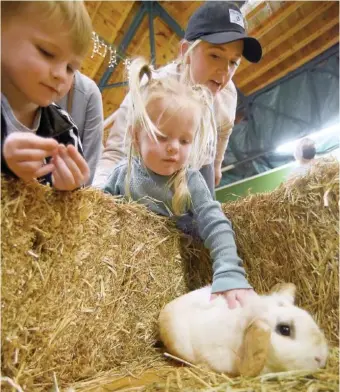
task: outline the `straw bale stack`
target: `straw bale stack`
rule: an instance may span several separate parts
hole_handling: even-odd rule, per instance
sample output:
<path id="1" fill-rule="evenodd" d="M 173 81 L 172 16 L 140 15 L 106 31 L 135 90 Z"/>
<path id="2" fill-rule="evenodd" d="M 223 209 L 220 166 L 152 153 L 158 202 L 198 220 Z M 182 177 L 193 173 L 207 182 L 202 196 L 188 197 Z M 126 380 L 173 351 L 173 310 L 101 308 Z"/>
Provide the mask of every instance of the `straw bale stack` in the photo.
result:
<path id="1" fill-rule="evenodd" d="M 70 193 L 55 192 L 48 188 L 37 185 L 26 186 L 14 180 L 4 180 L 2 184 L 2 366 L 3 374 L 26 386 L 26 390 L 48 390 L 53 383 L 53 375 L 61 386 L 88 378 L 101 379 L 110 368 L 116 378 L 130 371 L 140 373 L 143 369 L 156 368 L 165 363 L 154 346 L 157 336 L 156 321 L 160 310 L 165 303 L 191 289 L 210 281 L 211 272 L 210 261 L 200 246 L 191 249 L 168 220 L 156 216 L 135 203 L 124 204 L 91 188 Z M 250 280 L 257 291 L 263 292 L 279 281 L 293 281 L 298 287 L 298 302 L 316 315 L 330 342 L 334 344 L 338 338 L 338 235 L 339 175 L 337 162 L 317 166 L 309 176 L 283 185 L 272 193 L 254 196 L 223 206 L 225 212 L 232 220 L 240 253 L 244 260 Z M 191 374 L 191 383 L 201 377 Z M 165 385 L 153 390 L 166 390 Z M 221 383 L 222 379 L 210 376 Z"/>
<path id="2" fill-rule="evenodd" d="M 298 289 L 296 302 L 314 315 L 323 329 L 329 342 L 338 345 L 339 341 L 339 185 L 339 166 L 337 161 L 327 160 L 316 164 L 312 172 L 307 176 L 290 180 L 273 192 L 249 197 L 244 200 L 224 206 L 224 211 L 230 218 L 235 228 L 238 246 L 248 272 L 249 279 L 258 291 L 265 292 L 279 281 L 295 283 Z"/>
<path id="3" fill-rule="evenodd" d="M 273 192 L 254 195 L 223 205 L 223 210 L 232 222 L 236 237 L 236 241 L 240 256 L 243 260 L 249 280 L 258 293 L 267 293 L 277 282 L 292 282 L 298 287 L 296 303 L 313 314 L 324 331 L 329 342 L 338 346 L 339 338 L 339 172 L 339 163 L 332 158 L 318 162 L 308 176 L 294 178 L 283 184 Z M 190 269 L 195 268 L 201 271 L 200 277 L 197 273 L 188 285 L 192 290 L 206 281 L 207 273 L 211 265 L 208 252 L 198 243 L 194 252 L 200 255 L 200 259 L 192 256 Z"/>
<path id="4" fill-rule="evenodd" d="M 97 190 L 91 189 L 69 193 L 57 192 L 37 184 L 27 186 L 16 180 L 3 180 L 2 186 L 2 373 L 15 379 L 28 390 L 43 390 L 52 383 L 54 371 L 61 384 L 92 376 L 108 369 L 149 365 L 156 360 L 153 345 L 156 340 L 156 322 L 161 305 L 186 291 L 179 254 L 179 234 L 164 218 L 151 214 L 142 206 L 133 203 L 123 204 Z"/>
<path id="5" fill-rule="evenodd" d="M 339 392 L 339 377 L 338 373 L 339 367 L 339 348 L 332 348 L 326 368 L 312 372 L 303 370 L 266 374 L 255 377 L 239 377 L 231 378 L 224 374 L 220 374 L 212 372 L 202 367 L 195 366 L 189 367 L 188 366 L 169 369 L 165 368 L 157 372 L 153 372 L 149 371 L 135 377 L 120 379 L 112 382 L 109 377 L 96 379 L 88 382 L 78 383 L 74 385 L 76 392 L 107 392 L 111 391 L 132 392 L 199 392 L 280 392 L 284 391 L 305 392 Z"/>

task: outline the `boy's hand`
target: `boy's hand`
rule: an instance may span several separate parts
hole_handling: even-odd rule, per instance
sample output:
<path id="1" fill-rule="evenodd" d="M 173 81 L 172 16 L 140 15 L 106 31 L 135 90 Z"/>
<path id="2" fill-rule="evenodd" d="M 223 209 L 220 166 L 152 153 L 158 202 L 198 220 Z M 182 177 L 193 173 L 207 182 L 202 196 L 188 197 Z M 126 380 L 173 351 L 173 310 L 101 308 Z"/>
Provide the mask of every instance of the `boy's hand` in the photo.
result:
<path id="1" fill-rule="evenodd" d="M 210 301 L 218 297 L 216 296 L 223 295 L 227 302 L 230 309 L 235 309 L 239 304 L 242 308 L 247 301 L 247 297 L 257 295 L 253 289 L 233 289 L 235 290 L 230 290 L 222 292 L 211 294 Z"/>
<path id="2" fill-rule="evenodd" d="M 53 185 L 56 189 L 61 190 L 68 191 L 76 189 L 85 184 L 88 180 L 90 175 L 90 171 L 86 161 L 85 160 L 73 145 L 64 146 L 60 143 L 57 154 L 54 155 L 52 161 L 55 167 L 55 168 L 52 174 L 53 176 Z"/>
<path id="3" fill-rule="evenodd" d="M 49 138 L 42 138 L 32 133 L 20 132 L 16 132 L 9 135 L 5 140 L 3 148 L 3 153 L 5 161 L 12 172 L 25 181 L 29 181 L 35 178 L 41 177 L 53 171 L 54 167 L 51 163 L 44 165 L 44 159 L 52 155 L 58 149 L 58 143 L 56 140 Z"/>

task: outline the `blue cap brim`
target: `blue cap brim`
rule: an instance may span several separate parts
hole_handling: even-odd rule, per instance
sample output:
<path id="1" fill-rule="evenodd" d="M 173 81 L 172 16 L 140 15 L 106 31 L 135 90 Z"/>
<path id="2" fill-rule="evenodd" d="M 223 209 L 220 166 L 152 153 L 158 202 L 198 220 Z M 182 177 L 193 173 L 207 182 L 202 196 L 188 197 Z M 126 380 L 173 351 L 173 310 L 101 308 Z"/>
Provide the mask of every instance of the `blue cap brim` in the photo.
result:
<path id="1" fill-rule="evenodd" d="M 234 31 L 229 31 L 227 32 L 222 32 L 201 36 L 198 38 L 204 41 L 208 42 L 212 44 L 223 44 L 233 42 L 239 40 L 243 40 L 244 44 L 243 55 L 249 62 L 256 63 L 260 61 L 262 57 L 262 48 L 260 42 L 256 39 L 252 37 L 248 37 L 248 36 L 242 33 Z"/>

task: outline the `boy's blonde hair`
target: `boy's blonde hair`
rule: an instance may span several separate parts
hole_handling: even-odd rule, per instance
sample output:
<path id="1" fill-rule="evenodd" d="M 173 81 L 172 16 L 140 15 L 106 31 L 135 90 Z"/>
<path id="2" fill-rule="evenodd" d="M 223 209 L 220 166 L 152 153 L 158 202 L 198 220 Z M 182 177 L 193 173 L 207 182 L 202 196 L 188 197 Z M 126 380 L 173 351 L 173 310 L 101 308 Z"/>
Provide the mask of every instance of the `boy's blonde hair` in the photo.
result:
<path id="1" fill-rule="evenodd" d="M 92 23 L 83 1 L 76 0 L 60 1 L 54 1 L 47 0 L 43 1 L 1 1 L 1 19 L 2 23 L 7 22 L 12 18 L 27 11 L 30 8 L 34 8 L 34 12 L 40 15 L 41 19 L 53 23 L 56 28 L 66 28 L 72 41 L 73 49 L 76 55 L 85 56 L 91 41 L 92 33 Z"/>
<path id="2" fill-rule="evenodd" d="M 129 67 L 130 103 L 128 107 L 126 142 L 129 146 L 129 166 L 126 180 L 127 194 L 129 194 L 129 188 L 132 158 L 139 155 L 134 142 L 136 129 L 140 128 L 146 131 L 150 137 L 157 141 L 157 135 L 162 135 L 150 118 L 147 111 L 148 105 L 156 100 L 162 100 L 165 104 L 165 111 L 160 114 L 160 118 L 165 112 L 177 116 L 185 114 L 189 111 L 195 131 L 191 152 L 187 165 L 173 175 L 168 185 L 174 192 L 172 200 L 172 211 L 179 216 L 188 206 L 190 202 L 190 194 L 187 186 L 186 171 L 188 165 L 196 169 L 200 168 L 215 151 L 216 147 L 216 127 L 213 114 L 213 96 L 206 87 L 198 85 L 191 86 L 182 82 L 176 77 L 159 78 L 156 73 L 143 58 L 136 58 Z"/>

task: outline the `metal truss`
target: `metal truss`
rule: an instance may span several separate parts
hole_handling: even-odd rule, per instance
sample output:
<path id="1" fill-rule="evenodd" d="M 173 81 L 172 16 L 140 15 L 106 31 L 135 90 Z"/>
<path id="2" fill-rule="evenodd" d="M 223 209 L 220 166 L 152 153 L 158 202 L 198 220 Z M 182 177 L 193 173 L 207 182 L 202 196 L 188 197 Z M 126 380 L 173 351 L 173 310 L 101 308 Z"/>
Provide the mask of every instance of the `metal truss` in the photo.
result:
<path id="1" fill-rule="evenodd" d="M 154 65 L 156 58 L 156 53 L 154 27 L 154 17 L 160 17 L 180 38 L 184 38 L 184 31 L 171 15 L 156 1 L 142 1 L 142 3 L 117 49 L 117 51 L 121 56 L 125 53 L 127 48 L 135 35 L 145 16 L 148 16 L 149 21 L 150 41 L 151 61 Z M 113 73 L 117 67 L 121 59 L 118 56 L 116 65 L 111 68 L 107 68 L 98 84 L 101 91 L 104 89 L 123 86 L 127 84 L 127 82 L 121 82 L 109 84 L 108 83 Z"/>

